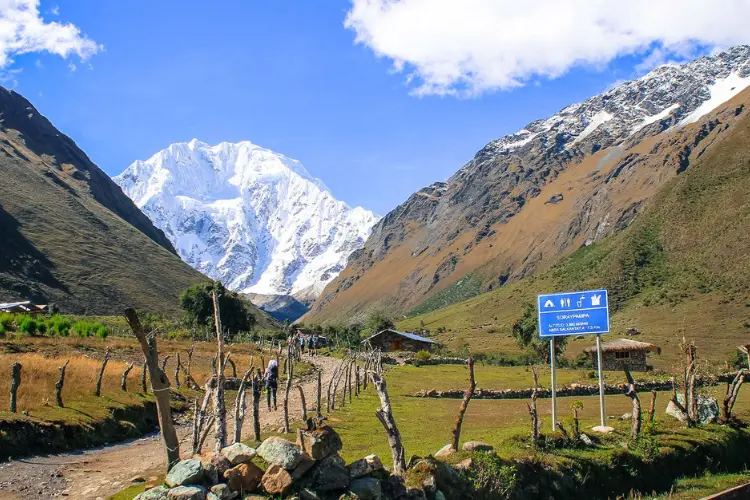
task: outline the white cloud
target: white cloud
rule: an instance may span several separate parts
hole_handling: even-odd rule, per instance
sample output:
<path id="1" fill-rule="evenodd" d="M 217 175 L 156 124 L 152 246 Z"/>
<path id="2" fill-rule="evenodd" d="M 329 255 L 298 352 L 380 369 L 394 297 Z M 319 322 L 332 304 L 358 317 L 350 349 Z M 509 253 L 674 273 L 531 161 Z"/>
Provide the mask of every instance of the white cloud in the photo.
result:
<path id="1" fill-rule="evenodd" d="M 367 46 L 376 54 L 392 61 L 394 71 L 406 73 L 407 84 L 416 95 L 472 95 L 524 85 L 536 77 L 555 78 L 576 66 L 600 68 L 619 56 L 632 54 L 645 56 L 649 64 L 683 58 L 700 47 L 709 50 L 750 41 L 746 20 L 750 18 L 750 0 L 596 0 L 533 0 L 525 3 L 514 0 L 352 0 L 352 5 L 344 24 L 356 33 L 356 42 Z"/>
<path id="2" fill-rule="evenodd" d="M 11 64 L 14 56 L 27 53 L 46 52 L 66 58 L 74 54 L 83 61 L 103 48 L 83 34 L 76 25 L 54 22 L 45 22 L 42 18 L 39 11 L 39 0 L 0 0 L 0 68 L 5 68 Z"/>

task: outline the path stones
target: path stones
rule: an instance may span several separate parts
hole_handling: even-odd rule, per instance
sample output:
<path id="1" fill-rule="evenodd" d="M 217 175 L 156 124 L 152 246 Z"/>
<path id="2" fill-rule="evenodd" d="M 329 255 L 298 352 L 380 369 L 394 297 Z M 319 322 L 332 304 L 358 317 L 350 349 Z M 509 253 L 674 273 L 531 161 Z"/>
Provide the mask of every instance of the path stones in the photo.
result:
<path id="1" fill-rule="evenodd" d="M 235 443 L 227 447 L 226 447 L 221 450 L 222 455 L 226 457 L 230 461 L 232 465 L 239 465 L 239 464 L 251 461 L 257 454 L 255 449 L 241 443 Z"/>
<path id="2" fill-rule="evenodd" d="M 373 454 L 349 464 L 349 471 L 351 479 L 356 479 L 364 477 L 383 470 L 384 468 L 382 463 L 378 456 Z"/>
<path id="3" fill-rule="evenodd" d="M 173 487 L 185 485 L 200 484 L 203 480 L 203 468 L 200 460 L 196 459 L 191 459 L 189 460 L 183 460 L 174 465 L 167 475 L 165 481 L 168 486 Z"/>
<path id="4" fill-rule="evenodd" d="M 169 490 L 167 497 L 170 500 L 206 500 L 207 494 L 208 493 L 204 488 L 196 486 L 179 486 Z"/>
<path id="5" fill-rule="evenodd" d="M 339 435 L 329 426 L 325 426 L 311 431 L 303 430 L 299 431 L 297 439 L 297 445 L 312 458 L 315 460 L 319 460 L 338 452 L 342 449 L 343 445 Z"/>
<path id="6" fill-rule="evenodd" d="M 260 483 L 264 474 L 263 470 L 251 462 L 246 462 L 224 472 L 224 477 L 227 481 L 228 486 L 232 490 L 241 494 L 255 492 Z"/>
<path id="7" fill-rule="evenodd" d="M 282 438 L 273 436 L 266 439 L 257 450 L 257 454 L 270 464 L 277 465 L 284 469 L 293 470 L 299 464 L 302 459 L 302 450 L 293 443 Z"/>

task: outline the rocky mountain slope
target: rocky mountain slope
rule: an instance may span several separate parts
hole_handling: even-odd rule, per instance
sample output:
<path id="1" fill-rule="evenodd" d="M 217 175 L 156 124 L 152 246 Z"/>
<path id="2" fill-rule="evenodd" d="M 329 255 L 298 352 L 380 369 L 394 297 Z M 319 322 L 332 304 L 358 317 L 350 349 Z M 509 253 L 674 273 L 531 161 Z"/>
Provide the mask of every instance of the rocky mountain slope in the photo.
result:
<path id="1" fill-rule="evenodd" d="M 98 314 L 122 314 L 125 307 L 131 306 L 156 312 L 172 312 L 178 310 L 178 295 L 187 286 L 208 279 L 179 259 L 169 241 L 113 182 L 104 172 L 100 170 L 72 140 L 59 131 L 20 94 L 0 87 L 0 252 L 0 302 L 29 299 L 42 303 L 55 302 L 64 312 Z"/>
<path id="2" fill-rule="evenodd" d="M 548 119 L 534 121 L 518 132 L 490 143 L 446 182 L 439 182 L 417 192 L 378 223 L 364 248 L 352 256 L 346 269 L 324 291 L 304 320 L 318 322 L 350 318 L 375 308 L 398 314 L 423 312 L 467 298 L 549 268 L 560 257 L 627 227 L 647 200 L 668 181 L 683 172 L 715 142 L 720 133 L 743 113 L 744 108 L 709 121 L 705 116 L 750 86 L 750 46 L 738 46 L 711 57 L 704 57 L 687 64 L 660 66 L 642 78 L 621 84 L 607 92 L 564 109 Z"/>
<path id="3" fill-rule="evenodd" d="M 299 162 L 248 142 L 222 143 L 214 147 L 193 139 L 188 143 L 173 144 L 145 161 L 136 161 L 114 180 L 167 236 L 184 260 L 198 270 L 237 291 L 270 295 L 294 295 L 303 300 L 316 296 L 344 267 L 350 254 L 363 246 L 377 217 L 361 207 L 353 208 L 336 199 L 321 181 L 311 176 Z"/>
<path id="4" fill-rule="evenodd" d="M 672 371 L 680 355 L 678 345 L 683 335 L 696 342 L 700 358 L 715 361 L 719 367 L 737 354 L 737 346 L 747 344 L 750 323 L 750 152 L 750 88 L 704 117 L 696 126 L 668 136 L 668 141 L 684 142 L 678 135 L 700 139 L 692 154 L 689 168 L 669 181 L 638 209 L 638 216 L 627 228 L 564 257 L 549 270 L 469 299 L 404 320 L 396 326 L 407 330 L 427 328 L 442 342 L 457 350 L 468 344 L 473 351 L 519 353 L 518 347 L 511 335 L 512 323 L 520 317 L 524 302 L 535 303 L 536 294 L 562 290 L 608 288 L 610 295 L 612 338 L 622 338 L 631 328 L 642 333 L 636 339 L 658 344 L 663 354 L 652 358 L 654 365 Z M 571 340 L 568 356 L 572 358 L 585 347 L 591 347 L 593 340 L 589 337 Z M 662 152 L 669 145 L 655 144 Z"/>

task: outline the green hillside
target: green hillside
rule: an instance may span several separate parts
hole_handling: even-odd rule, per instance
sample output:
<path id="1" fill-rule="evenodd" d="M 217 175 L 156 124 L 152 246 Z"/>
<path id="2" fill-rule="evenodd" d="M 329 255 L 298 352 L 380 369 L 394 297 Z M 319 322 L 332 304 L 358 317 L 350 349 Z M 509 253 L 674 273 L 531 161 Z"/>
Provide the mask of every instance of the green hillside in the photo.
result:
<path id="1" fill-rule="evenodd" d="M 579 249 L 542 276 L 527 278 L 519 282 L 444 308 L 403 320 L 398 326 L 405 329 L 426 328 L 438 333 L 440 340 L 456 350 L 468 345 L 473 350 L 492 352 L 517 350 L 510 336 L 510 326 L 520 314 L 522 302 L 534 300 L 536 293 L 603 287 L 609 289 L 614 312 L 612 337 L 621 336 L 631 327 L 641 331 L 640 340 L 652 341 L 666 348 L 663 356 L 654 364 L 666 366 L 673 360 L 673 347 L 683 334 L 695 339 L 704 355 L 720 362 L 733 354 L 736 346 L 750 341 L 750 122 L 746 118 L 730 129 L 722 144 L 709 151 L 686 171 L 670 182 L 652 199 L 644 212 L 625 230 L 598 243 Z M 572 351 L 577 352 L 592 341 L 588 339 L 572 342 Z"/>

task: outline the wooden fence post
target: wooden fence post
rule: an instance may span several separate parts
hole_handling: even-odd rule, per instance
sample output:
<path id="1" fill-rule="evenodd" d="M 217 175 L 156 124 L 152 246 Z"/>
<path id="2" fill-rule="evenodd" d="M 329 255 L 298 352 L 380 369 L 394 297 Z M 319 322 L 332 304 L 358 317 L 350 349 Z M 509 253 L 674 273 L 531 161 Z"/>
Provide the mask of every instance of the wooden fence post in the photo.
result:
<path id="1" fill-rule="evenodd" d="M 252 375 L 253 367 L 251 366 L 244 374 L 240 383 L 235 403 L 235 430 L 234 443 L 238 443 L 241 442 L 242 429 L 245 417 L 246 403 L 246 393 L 248 378 Z"/>
<path id="2" fill-rule="evenodd" d="M 148 389 L 146 380 L 147 368 L 147 364 L 145 360 L 142 365 L 141 378 L 141 388 L 143 393 L 146 394 L 148 393 Z"/>
<path id="3" fill-rule="evenodd" d="M 376 415 L 383 426 L 386 432 L 392 454 L 393 464 L 393 474 L 398 475 L 402 475 L 406 470 L 406 466 L 405 451 L 401 439 L 400 433 L 393 418 L 390 400 L 387 391 L 385 379 L 375 372 L 370 372 L 371 374 L 373 383 L 380 398 L 381 403 L 381 407 L 376 410 Z"/>
<path id="4" fill-rule="evenodd" d="M 11 372 L 10 401 L 10 412 L 15 413 L 17 412 L 17 391 L 21 383 L 21 375 L 22 365 L 17 361 L 12 365 Z"/>
<path id="5" fill-rule="evenodd" d="M 252 380 L 253 408 L 253 424 L 254 438 L 257 442 L 261 440 L 260 423 L 259 414 L 260 400 L 262 389 L 261 378 L 257 373 Z"/>
<path id="6" fill-rule="evenodd" d="M 221 319 L 218 293 L 214 289 L 212 293 L 214 311 L 217 346 L 217 350 L 218 368 L 216 389 L 214 395 L 215 421 L 215 452 L 217 456 L 226 445 L 226 410 L 224 398 L 224 369 L 227 361 L 224 357 L 223 346 L 223 332 Z"/>
<path id="7" fill-rule="evenodd" d="M 107 347 L 103 361 L 97 378 L 96 387 L 94 395 L 98 398 L 101 394 L 101 388 L 103 376 L 105 370 L 109 360 L 111 356 L 110 349 L 111 348 Z"/>
<path id="8" fill-rule="evenodd" d="M 181 385 L 179 375 L 181 367 L 181 363 L 180 354 L 178 351 L 176 354 L 176 363 L 174 375 L 175 383 L 175 387 L 180 390 Z"/>
<path id="9" fill-rule="evenodd" d="M 532 444 L 535 448 L 538 444 L 540 427 L 537 408 L 538 386 L 538 374 L 535 367 L 531 366 L 534 382 L 534 387 L 531 396 L 531 404 L 527 403 L 527 406 L 531 421 L 531 432 Z"/>
<path id="10" fill-rule="evenodd" d="M 167 457 L 167 470 L 171 469 L 180 459 L 179 449 L 180 445 L 176 431 L 173 424 L 170 403 L 170 388 L 168 379 L 164 373 L 159 369 L 158 360 L 157 340 L 154 334 L 147 335 L 144 331 L 135 310 L 129 307 L 125 312 L 125 316 L 133 332 L 140 344 L 148 366 L 152 386 L 156 402 L 161 433 Z"/>
<path id="11" fill-rule="evenodd" d="M 474 361 L 471 355 L 468 359 L 468 365 L 470 386 L 465 392 L 459 411 L 453 432 L 452 444 L 453 450 L 458 450 L 460 436 L 463 419 L 471 398 L 473 395 L 477 385 L 474 376 Z"/>
<path id="12" fill-rule="evenodd" d="M 285 388 L 284 400 L 283 404 L 284 418 L 284 433 L 290 433 L 288 404 L 289 394 L 292 386 L 293 370 L 292 347 L 289 343 L 287 350 L 287 378 Z"/>
<path id="13" fill-rule="evenodd" d="M 317 371 L 317 383 L 316 414 L 318 418 L 322 418 L 321 405 L 322 407 L 322 375 L 321 371 Z"/>
<path id="14" fill-rule="evenodd" d="M 62 392 L 64 384 L 65 374 L 66 368 L 70 360 L 65 360 L 67 361 L 63 365 L 59 367 L 59 377 L 55 385 L 56 401 L 58 407 L 64 407 L 62 396 Z"/>
<path id="15" fill-rule="evenodd" d="M 134 362 L 130 362 L 126 367 L 123 374 L 121 382 L 121 389 L 123 392 L 127 392 L 127 378 L 129 373 L 132 369 L 134 366 Z"/>

